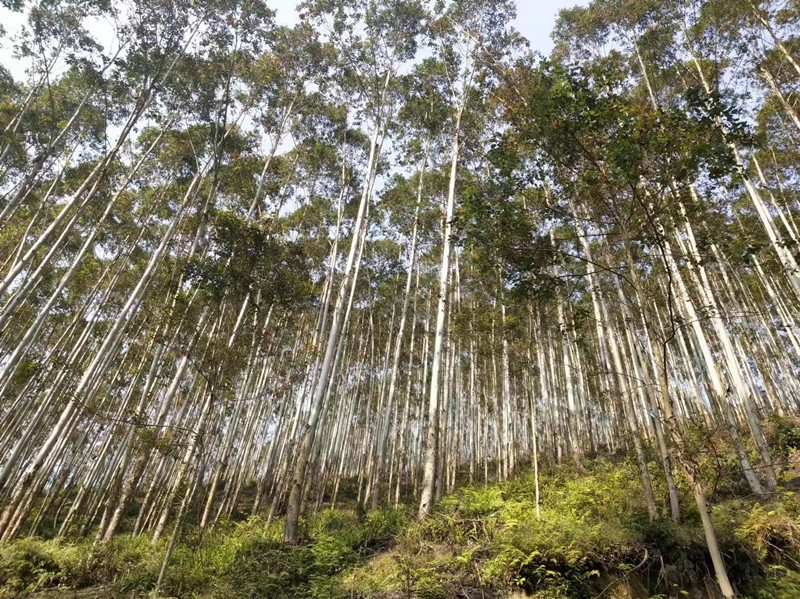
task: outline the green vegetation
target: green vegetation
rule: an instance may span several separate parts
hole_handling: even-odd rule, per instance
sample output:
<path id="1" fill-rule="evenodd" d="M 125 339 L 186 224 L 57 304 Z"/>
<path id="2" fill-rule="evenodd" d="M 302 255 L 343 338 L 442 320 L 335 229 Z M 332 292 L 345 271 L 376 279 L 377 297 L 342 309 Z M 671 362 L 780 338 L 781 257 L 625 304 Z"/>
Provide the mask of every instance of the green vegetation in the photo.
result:
<path id="1" fill-rule="evenodd" d="M 564 465 L 547 468 L 541 478 L 541 516 L 537 518 L 534 476 L 527 470 L 508 483 L 468 486 L 442 500 L 434 517 L 418 523 L 409 511 L 342 509 L 322 511 L 301 522 L 302 543 L 292 546 L 281 544 L 282 521 L 268 523 L 259 518 L 224 523 L 201 535 L 195 530 L 187 532 L 173 554 L 161 592 L 164 597 L 232 599 L 256 598 L 406 598 L 505 597 L 516 591 L 544 599 L 687 597 L 709 597 L 702 593 L 711 568 L 699 519 L 687 490 L 681 487 L 683 519 L 679 525 L 664 517 L 650 522 L 635 461 L 631 458 L 588 460 L 582 473 Z M 791 469 L 784 469 L 784 486 L 772 500 L 761 502 L 735 496 L 738 475 L 718 475 L 712 517 L 738 593 L 756 599 L 797 597 L 800 592 L 800 503 Z M 167 541 L 152 549 L 148 538 L 120 535 L 105 547 L 84 540 L 73 542 L 27 538 L 0 547 L 0 597 L 26 596 L 53 587 L 73 589 L 103 587 L 103 597 L 144 597 L 154 590 Z M 785 438 L 794 428 L 781 422 L 775 429 Z M 724 464 L 717 455 L 701 466 L 711 472 L 711 462 Z M 665 497 L 666 489 L 656 488 L 657 497 Z"/>
<path id="2" fill-rule="evenodd" d="M 405 522 L 403 514 L 393 511 L 376 511 L 360 519 L 354 511 L 326 510 L 315 515 L 305 523 L 306 537 L 300 546 L 285 546 L 280 543 L 281 522 L 269 524 L 258 518 L 236 523 L 228 522 L 201 536 L 195 532 L 187 536 L 173 554 L 162 590 L 163 596 L 228 598 L 261 597 L 331 597 L 337 595 L 337 574 L 360 563 L 371 554 L 388 547 Z M 23 595 L 56 586 L 77 589 L 98 585 L 111 585 L 109 593 L 130 596 L 144 595 L 155 587 L 167 542 L 163 541 L 153 550 L 147 537 L 119 535 L 107 547 L 93 546 L 90 541 L 71 542 L 28 538 L 0 547 L 0 597 Z"/>
<path id="3" fill-rule="evenodd" d="M 444 500 L 436 517 L 406 530 L 394 549 L 353 572 L 347 580 L 349 587 L 364 597 L 408 596 L 428 599 L 468 596 L 472 588 L 503 596 L 516 587 L 541 599 L 611 597 L 689 596 L 700 588 L 710 569 L 698 514 L 691 512 L 691 501 L 685 502 L 685 522 L 676 525 L 666 518 L 649 522 L 635 463 L 600 460 L 589 463 L 585 472 L 577 476 L 572 468 L 558 467 L 543 477 L 541 518 L 536 518 L 534 480 L 529 474 L 505 484 L 465 489 Z M 734 498 L 719 502 L 712 513 L 726 556 L 732 557 L 734 582 L 747 597 L 798 596 L 800 585 L 796 557 L 800 552 L 800 499 L 795 492 L 785 491 L 765 504 Z"/>

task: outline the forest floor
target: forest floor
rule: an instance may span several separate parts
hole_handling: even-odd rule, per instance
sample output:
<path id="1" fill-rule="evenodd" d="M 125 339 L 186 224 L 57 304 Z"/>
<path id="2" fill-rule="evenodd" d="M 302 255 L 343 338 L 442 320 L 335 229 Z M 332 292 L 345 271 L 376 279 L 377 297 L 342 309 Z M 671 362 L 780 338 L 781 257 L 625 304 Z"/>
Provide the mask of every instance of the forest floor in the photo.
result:
<path id="1" fill-rule="evenodd" d="M 417 523 L 412 507 L 393 510 L 326 509 L 302 521 L 304 540 L 298 547 L 281 545 L 281 521 L 269 523 L 257 517 L 222 522 L 202 535 L 188 527 L 175 551 L 159 593 L 161 597 L 220 599 L 346 598 L 419 599 L 534 597 L 541 599 L 588 599 L 715 598 L 712 571 L 697 511 L 685 486 L 680 486 L 681 523 L 671 521 L 667 502 L 663 504 L 664 517 L 649 521 L 636 465 L 630 457 L 587 458 L 583 472 L 567 465 L 543 467 L 540 479 L 540 516 L 536 509 L 536 484 L 530 468 L 522 468 L 510 482 L 467 484 L 441 500 L 433 517 Z M 756 599 L 798 599 L 800 590 L 800 451 L 781 442 L 774 449 L 781 462 L 779 490 L 768 499 L 756 500 L 748 494 L 733 457 L 720 440 L 705 436 L 701 443 L 714 445 L 699 461 L 709 495 L 714 523 L 732 580 L 741 597 Z M 0 547 L 0 598 L 27 597 L 39 599 L 117 599 L 153 596 L 167 541 L 151 549 L 150 538 L 121 534 L 105 547 L 95 547 L 87 540 L 25 538 Z M 655 454 L 650 463 L 657 499 L 667 497 Z M 800 428 L 788 433 L 800 439 Z"/>

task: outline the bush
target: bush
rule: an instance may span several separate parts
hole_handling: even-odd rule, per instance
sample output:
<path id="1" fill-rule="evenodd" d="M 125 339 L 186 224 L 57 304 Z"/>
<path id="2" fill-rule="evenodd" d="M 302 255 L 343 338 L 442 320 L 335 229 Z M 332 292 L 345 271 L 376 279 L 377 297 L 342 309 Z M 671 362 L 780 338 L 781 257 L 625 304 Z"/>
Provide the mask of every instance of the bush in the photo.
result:
<path id="1" fill-rule="evenodd" d="M 761 584 L 760 588 L 754 590 L 747 595 L 755 599 L 795 599 L 800 596 L 800 573 L 780 567 L 771 568 L 770 575 L 766 582 Z"/>
<path id="2" fill-rule="evenodd" d="M 157 575 L 161 555 L 152 551 L 148 538 L 123 535 L 115 538 L 108 546 L 95 546 L 87 540 L 73 543 L 58 539 L 46 540 L 35 538 L 25 538 L 8 545 L 0 545 L 0 588 L 18 593 L 35 591 L 50 587 L 61 586 L 78 589 L 103 584 L 109 584 L 119 580 L 125 581 L 128 576 L 140 579 Z M 137 590 L 147 590 L 152 587 L 139 583 L 127 587 Z"/>
<path id="3" fill-rule="evenodd" d="M 363 520 L 352 510 L 324 510 L 305 521 L 306 544 L 298 546 L 286 546 L 279 542 L 280 536 L 264 537 L 246 535 L 226 568 L 220 571 L 215 597 L 224 598 L 242 597 L 309 598 L 332 598 L 343 595 L 340 574 L 362 562 L 365 557 L 386 546 L 400 531 L 406 520 L 401 513 L 391 510 L 381 510 L 369 513 Z"/>
<path id="4" fill-rule="evenodd" d="M 63 569 L 69 562 L 76 559 L 76 550 L 70 546 L 63 546 L 57 543 L 45 541 L 35 538 L 26 538 L 9 545 L 0 546 L 0 585 L 8 590 L 16 592 L 31 591 L 58 584 L 61 579 Z"/>
<path id="5" fill-rule="evenodd" d="M 767 431 L 773 446 L 783 455 L 787 455 L 793 450 L 800 450 L 800 418 L 796 417 L 786 417 L 775 414 L 770 419 Z"/>
<path id="6" fill-rule="evenodd" d="M 798 567 L 797 558 L 800 553 L 800 501 L 794 492 L 785 492 L 769 503 L 755 503 L 743 500 L 733 500 L 715 507 L 712 514 L 716 527 L 723 532 L 722 539 L 729 545 L 737 545 L 750 554 L 752 561 L 765 564 L 772 564 L 789 567 Z"/>

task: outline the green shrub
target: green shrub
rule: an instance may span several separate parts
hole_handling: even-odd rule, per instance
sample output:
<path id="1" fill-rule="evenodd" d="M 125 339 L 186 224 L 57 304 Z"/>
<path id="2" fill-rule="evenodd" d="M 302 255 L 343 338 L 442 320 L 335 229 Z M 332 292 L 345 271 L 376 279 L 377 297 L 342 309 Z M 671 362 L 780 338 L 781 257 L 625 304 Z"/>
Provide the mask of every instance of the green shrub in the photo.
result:
<path id="1" fill-rule="evenodd" d="M 800 450 L 800 418 L 796 417 L 788 417 L 775 414 L 770 419 L 768 429 L 768 433 L 771 438 L 773 446 L 782 454 L 786 455 L 792 450 Z"/>
<path id="2" fill-rule="evenodd" d="M 69 561 L 75 559 L 75 551 L 72 547 L 64 546 L 35 538 L 26 538 L 9 545 L 0 545 L 0 586 L 16 592 L 31 591 L 60 583 L 63 567 Z"/>
<path id="3" fill-rule="evenodd" d="M 265 597 L 280 599 L 384 599 L 391 597 L 438 599 L 460 596 L 502 597 L 519 588 L 540 599 L 578 599 L 595 596 L 623 580 L 645 594 L 668 596 L 701 586 L 711 568 L 698 515 L 691 501 L 682 506 L 683 523 L 676 524 L 665 517 L 649 521 L 636 463 L 628 458 L 618 462 L 602 459 L 588 461 L 582 473 L 563 465 L 544 472 L 541 481 L 541 515 L 537 517 L 534 478 L 527 472 L 506 483 L 463 488 L 440 503 L 434 515 L 421 523 L 399 510 L 324 510 L 301 521 L 304 542 L 295 547 L 282 544 L 282 521 L 268 523 L 256 517 L 241 522 L 224 521 L 204 532 L 187 527 L 171 558 L 161 590 L 165 595 L 178 598 L 251 599 Z M 166 538 L 153 550 L 148 537 L 121 535 L 105 546 L 94 546 L 88 541 L 72 542 L 26 538 L 0 547 L 0 596 L 12 596 L 59 585 L 67 589 L 112 584 L 125 596 L 144 595 L 155 587 L 167 542 Z M 728 572 L 745 597 L 786 599 L 800 595 L 797 557 L 800 553 L 800 501 L 794 493 L 784 491 L 768 503 L 733 497 L 713 503 L 712 515 L 726 559 L 737 566 Z M 666 496 L 665 486 L 654 477 L 657 498 Z"/>
<path id="4" fill-rule="evenodd" d="M 794 567 L 798 567 L 797 557 L 800 553 L 800 500 L 794 492 L 785 492 L 769 503 L 756 503 L 744 500 L 729 501 L 715 507 L 712 513 L 715 524 L 723 533 L 725 540 L 730 544 L 735 542 L 751 553 L 755 561 Z"/>
<path id="5" fill-rule="evenodd" d="M 770 574 L 766 581 L 761 581 L 757 588 L 746 595 L 754 599 L 795 599 L 800 596 L 800 572 L 790 570 L 780 567 L 770 568 Z"/>

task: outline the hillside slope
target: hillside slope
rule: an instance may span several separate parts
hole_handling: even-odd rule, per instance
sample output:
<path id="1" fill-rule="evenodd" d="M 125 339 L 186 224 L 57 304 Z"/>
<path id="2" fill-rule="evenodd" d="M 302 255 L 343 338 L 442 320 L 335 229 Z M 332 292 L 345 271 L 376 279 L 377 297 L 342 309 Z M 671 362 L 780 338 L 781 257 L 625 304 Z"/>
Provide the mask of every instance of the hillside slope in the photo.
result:
<path id="1" fill-rule="evenodd" d="M 683 597 L 714 597 L 710 562 L 705 548 L 701 526 L 690 495 L 682 487 L 682 521 L 674 524 L 666 515 L 649 522 L 635 463 L 627 458 L 599 458 L 587 462 L 583 473 L 564 465 L 545 468 L 540 478 L 540 512 L 537 516 L 535 479 L 528 469 L 506 483 L 469 485 L 442 499 L 433 518 L 417 523 L 409 510 L 327 509 L 303 521 L 304 541 L 296 547 L 280 544 L 281 521 L 268 523 L 259 518 L 227 522 L 201 536 L 196 530 L 185 534 L 170 563 L 158 593 L 165 597 L 230 599 L 281 598 L 419 598 L 423 599 L 525 597 L 560 599 Z M 774 498 L 760 503 L 746 496 L 743 482 L 724 453 L 706 459 L 701 465 L 713 494 L 713 517 L 733 580 L 741 597 L 787 599 L 800 597 L 800 500 L 795 469 L 787 465 L 782 471 L 782 488 Z M 154 594 L 166 542 L 151 550 L 149 538 L 121 535 L 106 547 L 93 547 L 90 541 L 25 539 L 0 547 L 0 597 L 143 597 Z M 796 464 L 796 452 L 786 454 L 787 464 Z M 656 487 L 657 497 L 665 497 L 666 489 Z"/>

